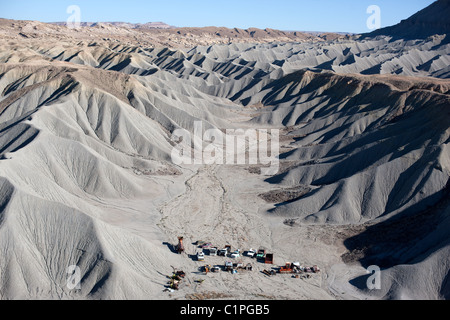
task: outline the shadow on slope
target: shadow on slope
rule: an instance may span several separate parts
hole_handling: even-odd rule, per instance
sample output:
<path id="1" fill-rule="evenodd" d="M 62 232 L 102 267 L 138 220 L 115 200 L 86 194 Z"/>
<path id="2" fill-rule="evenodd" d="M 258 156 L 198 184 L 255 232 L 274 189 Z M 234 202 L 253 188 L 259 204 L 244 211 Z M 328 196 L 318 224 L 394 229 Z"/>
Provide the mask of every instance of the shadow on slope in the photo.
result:
<path id="1" fill-rule="evenodd" d="M 358 261 L 366 268 L 371 265 L 376 265 L 383 269 L 387 269 L 400 264 L 410 264 L 417 263 L 424 260 L 433 253 L 441 248 L 450 244 L 450 239 L 443 234 L 435 234 L 438 227 L 449 222 L 448 215 L 445 210 L 450 204 L 450 178 L 445 188 L 441 191 L 430 197 L 438 198 L 434 205 L 428 205 L 426 210 L 417 211 L 414 209 L 422 206 L 420 202 L 411 207 L 403 212 L 387 219 L 379 223 L 367 226 L 363 232 L 347 239 L 343 242 L 349 251 L 341 256 L 345 263 L 350 263 Z M 434 241 L 423 241 L 427 238 L 436 240 Z M 354 279 L 354 284 L 358 283 L 359 279 Z M 428 199 L 423 199 L 421 202 L 428 202 Z M 438 241 L 444 237 L 445 241 Z"/>

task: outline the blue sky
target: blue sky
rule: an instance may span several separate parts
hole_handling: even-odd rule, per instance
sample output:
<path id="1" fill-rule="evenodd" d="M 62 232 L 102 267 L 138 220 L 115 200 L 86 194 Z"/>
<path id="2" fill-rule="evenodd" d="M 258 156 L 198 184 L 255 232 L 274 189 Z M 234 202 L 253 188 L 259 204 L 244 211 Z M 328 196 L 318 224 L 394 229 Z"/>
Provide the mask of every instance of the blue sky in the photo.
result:
<path id="1" fill-rule="evenodd" d="M 286 30 L 311 31 L 335 31 L 361 33 L 369 31 L 366 22 L 370 15 L 365 12 L 369 5 L 378 5 L 381 10 L 381 27 L 395 24 L 434 2 L 434 0 L 222 0 L 218 1 L 212 0 L 120 0 L 0 0 L 0 18 L 23 20 L 36 20 L 44 22 L 66 21 L 70 14 L 65 11 L 69 5 L 78 5 L 81 10 L 81 21 L 97 22 L 102 21 L 121 21 L 137 23 L 160 21 L 176 26 L 187 27 L 219 26 L 245 28 L 253 27 Z"/>

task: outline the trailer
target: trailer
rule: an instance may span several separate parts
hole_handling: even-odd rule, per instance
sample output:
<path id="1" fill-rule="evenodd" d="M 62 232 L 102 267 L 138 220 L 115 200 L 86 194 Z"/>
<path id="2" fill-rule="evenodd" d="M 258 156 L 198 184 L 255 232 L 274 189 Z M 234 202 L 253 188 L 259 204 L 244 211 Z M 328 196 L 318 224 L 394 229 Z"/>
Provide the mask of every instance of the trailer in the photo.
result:
<path id="1" fill-rule="evenodd" d="M 266 254 L 265 259 L 265 264 L 273 264 L 273 254 Z"/>

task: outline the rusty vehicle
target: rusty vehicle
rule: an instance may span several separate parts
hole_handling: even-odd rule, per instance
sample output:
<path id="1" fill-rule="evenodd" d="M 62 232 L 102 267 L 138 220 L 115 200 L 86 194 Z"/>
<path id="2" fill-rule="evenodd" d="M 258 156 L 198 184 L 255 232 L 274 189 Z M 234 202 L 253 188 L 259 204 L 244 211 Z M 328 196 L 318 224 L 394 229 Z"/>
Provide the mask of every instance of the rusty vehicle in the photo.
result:
<path id="1" fill-rule="evenodd" d="M 273 254 L 266 254 L 264 262 L 266 264 L 273 264 Z"/>
<path id="2" fill-rule="evenodd" d="M 175 247 L 176 250 L 178 254 L 180 254 L 184 252 L 185 250 L 183 243 L 183 239 L 185 238 L 181 237 L 178 237 L 178 243 Z"/>
<path id="3" fill-rule="evenodd" d="M 285 265 L 280 268 L 279 273 L 285 274 L 289 274 L 294 272 L 294 270 L 293 265 L 289 262 L 288 261 Z"/>

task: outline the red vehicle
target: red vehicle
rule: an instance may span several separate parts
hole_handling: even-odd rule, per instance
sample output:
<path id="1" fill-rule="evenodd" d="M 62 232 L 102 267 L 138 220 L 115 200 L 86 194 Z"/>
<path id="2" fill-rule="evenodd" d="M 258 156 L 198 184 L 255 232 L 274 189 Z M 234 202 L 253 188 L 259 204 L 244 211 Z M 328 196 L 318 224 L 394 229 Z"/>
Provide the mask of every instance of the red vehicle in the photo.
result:
<path id="1" fill-rule="evenodd" d="M 286 265 L 280 268 L 279 273 L 293 273 L 293 269 L 291 263 L 286 263 Z"/>
<path id="2" fill-rule="evenodd" d="M 265 264 L 273 264 L 273 254 L 266 254 L 265 260 Z"/>

